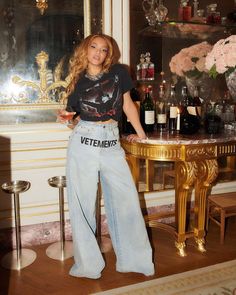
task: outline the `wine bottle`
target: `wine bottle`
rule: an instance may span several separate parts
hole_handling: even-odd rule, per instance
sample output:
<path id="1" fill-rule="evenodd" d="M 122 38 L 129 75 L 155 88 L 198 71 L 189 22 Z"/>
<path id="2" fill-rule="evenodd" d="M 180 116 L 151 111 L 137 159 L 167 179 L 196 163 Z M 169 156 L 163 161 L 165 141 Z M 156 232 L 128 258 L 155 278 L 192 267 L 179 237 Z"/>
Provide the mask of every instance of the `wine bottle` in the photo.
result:
<path id="1" fill-rule="evenodd" d="M 163 85 L 160 85 L 159 92 L 159 98 L 157 102 L 156 108 L 157 124 L 157 129 L 161 132 L 165 130 L 166 130 L 167 124 L 167 105 L 165 99 L 165 93 Z"/>
<path id="2" fill-rule="evenodd" d="M 194 88 L 193 99 L 193 105 L 195 106 L 196 110 L 196 112 L 197 116 L 201 119 L 202 113 L 202 103 L 200 98 L 199 95 L 198 87 L 197 86 Z"/>
<path id="3" fill-rule="evenodd" d="M 183 86 L 182 89 L 182 99 L 181 101 L 184 106 L 187 106 L 187 111 L 188 109 L 189 114 L 196 116 L 197 116 L 196 107 L 194 105 L 193 99 L 191 95 L 189 95 L 187 86 Z"/>
<path id="4" fill-rule="evenodd" d="M 154 104 L 150 93 L 150 87 L 146 87 L 145 92 L 145 97 L 140 106 L 140 120 L 142 125 L 145 132 L 151 132 L 154 130 L 155 118 Z"/>
<path id="5" fill-rule="evenodd" d="M 177 105 L 178 105 L 176 97 L 175 86 L 173 85 L 171 85 L 170 97 L 167 103 L 168 104 L 169 112 L 169 120 L 168 125 L 169 130 L 171 133 L 175 131 L 177 127 L 177 114 L 178 114 L 177 110 Z"/>
<path id="6" fill-rule="evenodd" d="M 200 127 L 200 123 L 199 119 L 196 115 L 191 112 L 188 112 L 193 108 L 191 99 L 188 95 L 186 86 L 183 86 L 181 95 L 182 95 L 181 99 L 180 116 L 180 131 L 178 131 L 182 134 L 192 134 L 196 133 L 199 129 Z"/>
<path id="7" fill-rule="evenodd" d="M 180 114 L 180 133 L 183 134 L 193 134 L 197 132 L 199 130 L 200 126 L 200 122 L 197 116 L 189 114 L 187 107 L 185 106 Z"/>

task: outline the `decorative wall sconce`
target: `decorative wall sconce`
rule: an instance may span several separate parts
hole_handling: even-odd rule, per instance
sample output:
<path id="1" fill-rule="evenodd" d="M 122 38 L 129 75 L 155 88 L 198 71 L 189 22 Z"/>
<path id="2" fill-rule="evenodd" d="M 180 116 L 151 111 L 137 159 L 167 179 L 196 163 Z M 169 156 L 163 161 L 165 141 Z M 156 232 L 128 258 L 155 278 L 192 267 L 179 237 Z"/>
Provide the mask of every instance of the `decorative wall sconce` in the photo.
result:
<path id="1" fill-rule="evenodd" d="M 48 4 L 47 2 L 49 1 L 45 0 L 36 0 L 36 7 L 40 10 L 40 14 L 43 15 L 45 10 L 48 8 Z"/>

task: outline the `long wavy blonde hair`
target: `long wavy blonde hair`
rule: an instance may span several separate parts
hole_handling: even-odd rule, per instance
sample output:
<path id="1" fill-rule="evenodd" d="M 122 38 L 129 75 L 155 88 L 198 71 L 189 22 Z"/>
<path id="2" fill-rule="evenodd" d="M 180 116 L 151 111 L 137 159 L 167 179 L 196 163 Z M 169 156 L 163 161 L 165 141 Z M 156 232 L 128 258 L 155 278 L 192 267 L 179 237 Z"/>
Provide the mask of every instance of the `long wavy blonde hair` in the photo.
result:
<path id="1" fill-rule="evenodd" d="M 70 82 L 66 90 L 67 96 L 74 91 L 75 85 L 81 76 L 83 72 L 87 69 L 88 65 L 88 61 L 87 57 L 88 49 L 93 40 L 98 37 L 103 39 L 106 41 L 108 48 L 108 52 L 105 61 L 103 62 L 102 69 L 103 72 L 108 72 L 108 71 L 110 67 L 114 62 L 114 53 L 113 42 L 111 37 L 104 34 L 94 34 L 87 37 L 75 48 L 74 52 L 70 61 L 69 70 Z"/>

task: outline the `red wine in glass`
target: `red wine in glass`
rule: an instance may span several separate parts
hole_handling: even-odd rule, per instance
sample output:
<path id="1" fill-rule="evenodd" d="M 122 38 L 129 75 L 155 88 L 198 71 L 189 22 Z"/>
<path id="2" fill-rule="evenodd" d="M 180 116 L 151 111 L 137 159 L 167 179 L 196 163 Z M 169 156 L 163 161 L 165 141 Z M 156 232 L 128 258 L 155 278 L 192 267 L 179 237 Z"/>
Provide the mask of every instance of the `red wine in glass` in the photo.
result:
<path id="1" fill-rule="evenodd" d="M 58 121 L 62 121 L 61 122 L 68 125 L 73 124 L 73 120 L 72 120 L 75 114 L 76 114 L 74 109 L 72 108 L 74 107 L 69 106 L 65 106 L 65 108 L 60 109 L 58 112 L 58 114 L 61 120 Z"/>

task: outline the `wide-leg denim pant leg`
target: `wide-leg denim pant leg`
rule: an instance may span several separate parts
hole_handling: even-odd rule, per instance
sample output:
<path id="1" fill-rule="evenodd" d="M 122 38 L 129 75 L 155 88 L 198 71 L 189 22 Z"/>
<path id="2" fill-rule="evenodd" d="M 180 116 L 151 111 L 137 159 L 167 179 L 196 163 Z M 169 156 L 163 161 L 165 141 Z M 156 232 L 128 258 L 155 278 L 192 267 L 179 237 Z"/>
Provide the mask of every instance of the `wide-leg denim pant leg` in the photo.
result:
<path id="1" fill-rule="evenodd" d="M 71 227 L 72 227 L 73 248 L 74 256 L 74 264 L 70 271 L 70 275 L 80 277 L 86 277 L 95 279 L 100 277 L 105 264 L 95 236 L 96 228 L 96 202 L 98 178 L 99 156 L 99 149 L 93 149 L 89 146 L 81 144 L 81 138 L 88 135 L 88 128 L 79 123 L 73 131 L 69 141 L 69 144 L 67 154 L 67 167 L 66 171 L 67 181 L 67 192 Z"/>
<path id="2" fill-rule="evenodd" d="M 117 257 L 116 268 L 118 272 L 138 272 L 147 275 L 154 275 L 154 266 L 152 262 L 152 252 L 145 224 L 141 210 L 138 195 L 133 178 L 126 160 L 124 152 L 119 143 L 116 148 L 111 151 L 102 150 L 101 154 L 100 175 L 104 200 L 110 235 L 112 240 L 113 247 Z"/>
<path id="3" fill-rule="evenodd" d="M 95 209 L 98 173 L 100 170 L 101 183 L 109 229 L 110 234 L 117 259 L 117 270 L 123 272 L 139 272 L 151 276 L 154 272 L 154 266 L 152 262 L 152 252 L 140 207 L 138 196 L 134 182 L 125 158 L 125 154 L 120 145 L 119 138 L 119 134 L 117 124 L 106 124 L 102 125 L 81 121 L 74 130 L 71 136 L 68 149 L 67 176 L 67 184 L 69 208 L 72 230 L 74 250 L 74 257 L 75 263 L 70 271 L 71 275 L 95 278 L 99 277 L 101 272 L 104 267 L 104 261 L 97 243 L 95 236 L 96 226 Z"/>

